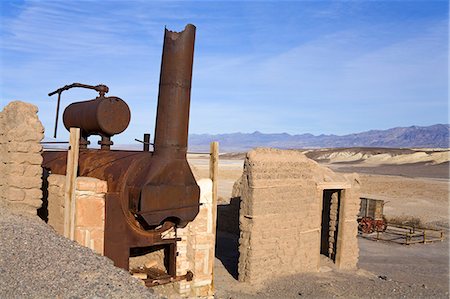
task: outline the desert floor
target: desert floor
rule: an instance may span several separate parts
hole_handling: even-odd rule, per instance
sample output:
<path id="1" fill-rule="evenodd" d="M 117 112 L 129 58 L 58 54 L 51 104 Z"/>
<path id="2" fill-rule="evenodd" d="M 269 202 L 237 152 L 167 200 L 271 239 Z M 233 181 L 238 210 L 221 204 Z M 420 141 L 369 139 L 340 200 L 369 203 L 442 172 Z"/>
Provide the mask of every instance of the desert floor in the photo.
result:
<path id="1" fill-rule="evenodd" d="M 217 298 L 330 298 L 334 297 L 357 298 L 449 298 L 449 184 L 448 151 L 420 150 L 341 149 L 304 151 L 309 157 L 339 172 L 357 172 L 360 176 L 362 196 L 385 200 L 384 212 L 387 218 L 398 223 L 408 221 L 445 230 L 445 241 L 428 244 L 418 244 L 407 246 L 358 238 L 360 253 L 358 271 L 338 271 L 329 263 L 321 267 L 319 272 L 276 277 L 262 285 L 251 285 L 237 281 L 238 245 L 238 233 L 223 232 L 218 220 L 214 281 Z M 60 236 L 44 222 L 29 215 L 15 214 L 7 205 L 0 204 L 0 298 L 156 298 L 158 294 L 177 298 L 170 285 L 152 289 L 145 288 L 126 271 L 116 268 L 109 259 L 96 255 L 90 250 Z M 237 225 L 237 218 L 229 217 L 230 200 L 233 184 L 241 176 L 245 154 L 228 154 L 221 156 L 219 166 L 219 194 L 218 219 L 229 221 Z M 209 155 L 188 156 L 196 177 L 209 177 Z"/>
<path id="2" fill-rule="evenodd" d="M 327 152 L 322 150 L 306 151 L 307 155 L 320 163 L 338 172 L 355 172 L 359 174 L 361 185 L 361 196 L 385 200 L 384 213 L 388 220 L 400 223 L 407 221 L 433 228 L 443 229 L 446 236 L 445 241 L 428 244 L 402 245 L 375 241 L 359 238 L 360 257 L 357 271 L 344 272 L 333 269 L 333 265 L 323 268 L 320 273 L 302 274 L 273 279 L 263 285 L 250 285 L 237 281 L 238 243 L 238 235 L 220 231 L 220 222 L 218 226 L 215 271 L 215 280 L 216 296 L 220 298 L 298 298 L 347 297 L 383 298 L 387 297 L 404 298 L 449 298 L 449 247 L 448 243 L 449 223 L 449 181 L 448 152 L 430 150 L 426 151 L 397 151 L 369 152 L 365 150 L 356 151 L 331 150 Z M 219 160 L 219 211 L 229 205 L 233 184 L 241 176 L 245 154 L 225 154 Z M 196 155 L 189 158 L 196 177 L 208 177 L 209 157 Z"/>

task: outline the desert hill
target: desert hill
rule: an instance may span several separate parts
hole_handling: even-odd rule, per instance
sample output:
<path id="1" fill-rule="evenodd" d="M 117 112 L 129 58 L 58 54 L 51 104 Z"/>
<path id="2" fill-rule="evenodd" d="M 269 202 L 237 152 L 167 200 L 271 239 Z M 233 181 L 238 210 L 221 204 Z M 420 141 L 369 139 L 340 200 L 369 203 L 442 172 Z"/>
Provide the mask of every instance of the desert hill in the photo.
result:
<path id="1" fill-rule="evenodd" d="M 426 148 L 449 148 L 450 125 L 446 124 L 437 124 L 435 125 L 422 127 L 420 126 L 398 127 L 385 130 L 375 130 L 339 136 L 337 135 L 321 135 L 317 136 L 310 134 L 291 135 L 286 133 L 270 134 L 265 134 L 257 131 L 253 133 L 237 133 L 212 135 L 208 134 L 190 134 L 189 143 L 190 150 L 208 150 L 210 141 L 219 141 L 221 147 L 221 151 L 245 151 L 259 146 L 281 148 L 325 148 L 348 147 L 374 147 L 407 148 L 415 147 Z"/>

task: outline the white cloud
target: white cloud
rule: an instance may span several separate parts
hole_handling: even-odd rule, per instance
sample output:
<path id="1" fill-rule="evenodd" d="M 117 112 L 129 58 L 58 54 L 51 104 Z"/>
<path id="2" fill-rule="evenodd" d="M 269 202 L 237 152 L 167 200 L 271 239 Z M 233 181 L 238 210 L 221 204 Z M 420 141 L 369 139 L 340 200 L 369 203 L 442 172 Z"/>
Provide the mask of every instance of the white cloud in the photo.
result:
<path id="1" fill-rule="evenodd" d="M 108 2 L 26 1 L 18 15 L 8 17 L 3 23 L 0 48 L 2 57 L 1 94 L 2 106 L 8 101 L 17 98 L 38 104 L 45 128 L 53 128 L 54 100 L 47 97 L 47 93 L 57 87 L 74 82 L 93 84 L 104 83 L 110 86 L 111 94 L 123 97 L 129 103 L 134 119 L 123 139 L 130 140 L 144 132 L 153 132 L 163 32 L 163 24 L 174 30 L 181 30 L 187 22 L 192 22 L 198 26 L 193 78 L 191 132 L 203 132 L 262 131 L 300 133 L 347 133 L 372 128 L 386 128 L 391 126 L 445 122 L 447 102 L 448 29 L 446 22 L 429 20 L 414 25 L 421 30 L 406 33 L 392 26 L 398 20 L 390 20 L 389 24 L 366 24 L 362 26 L 319 30 L 320 24 L 340 19 L 345 12 L 342 5 L 304 9 L 303 15 L 297 17 L 292 11 L 284 24 L 274 24 L 275 19 L 266 6 L 259 3 L 243 4 L 236 9 L 222 3 L 220 9 L 207 2 L 191 7 L 175 2 L 116 1 Z M 73 90 L 63 95 L 65 102 L 92 98 L 94 93 Z M 315 31 L 306 38 L 301 34 Z M 352 9 L 359 10 L 358 5 L 352 3 Z"/>

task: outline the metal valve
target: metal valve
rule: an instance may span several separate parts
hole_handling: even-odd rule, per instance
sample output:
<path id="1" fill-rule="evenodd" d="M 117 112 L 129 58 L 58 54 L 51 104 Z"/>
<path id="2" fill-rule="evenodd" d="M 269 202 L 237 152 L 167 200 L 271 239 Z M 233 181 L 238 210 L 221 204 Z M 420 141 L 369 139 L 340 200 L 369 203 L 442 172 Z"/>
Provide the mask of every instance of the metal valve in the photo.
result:
<path id="1" fill-rule="evenodd" d="M 78 83 L 71 83 L 73 84 L 66 85 L 54 91 L 49 93 L 48 96 L 51 96 L 58 93 L 58 97 L 56 111 L 55 125 L 54 134 L 54 138 L 56 138 L 57 134 L 58 119 L 59 117 L 60 104 L 61 94 L 62 92 L 76 87 L 90 89 L 97 90 L 95 91 L 99 92 L 99 96 L 102 97 L 107 93 L 109 92 L 109 87 L 105 85 L 102 84 L 94 86 Z"/>

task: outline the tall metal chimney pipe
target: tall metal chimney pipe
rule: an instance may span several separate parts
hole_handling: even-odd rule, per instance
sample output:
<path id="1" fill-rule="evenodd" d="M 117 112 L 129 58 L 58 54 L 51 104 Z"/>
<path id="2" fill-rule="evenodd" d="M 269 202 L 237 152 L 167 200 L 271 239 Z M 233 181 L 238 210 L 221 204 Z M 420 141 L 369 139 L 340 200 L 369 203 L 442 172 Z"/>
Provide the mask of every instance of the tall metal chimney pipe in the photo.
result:
<path id="1" fill-rule="evenodd" d="M 154 155 L 168 155 L 179 158 L 186 156 L 187 151 L 190 97 L 192 74 L 194 47 L 195 33 L 196 27 L 189 23 L 182 32 L 173 32 L 165 29 L 160 78 L 155 134 L 154 149 Z"/>

